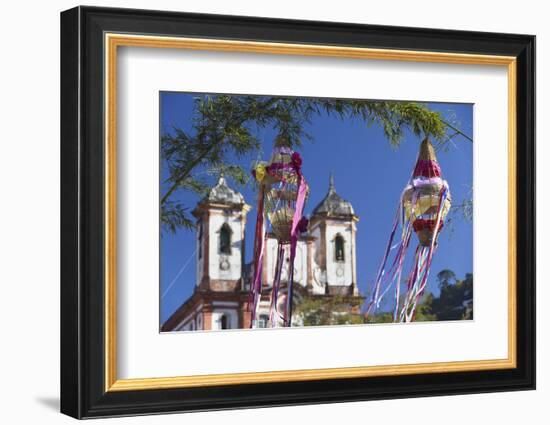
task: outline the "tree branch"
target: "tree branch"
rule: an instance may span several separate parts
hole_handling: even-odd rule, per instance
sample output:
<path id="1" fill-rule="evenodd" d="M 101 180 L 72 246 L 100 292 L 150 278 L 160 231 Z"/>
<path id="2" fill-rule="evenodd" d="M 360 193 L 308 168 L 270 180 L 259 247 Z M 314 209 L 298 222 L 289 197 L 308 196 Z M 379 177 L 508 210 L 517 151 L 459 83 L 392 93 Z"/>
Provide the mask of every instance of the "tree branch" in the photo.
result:
<path id="1" fill-rule="evenodd" d="M 189 165 L 182 174 L 175 179 L 173 184 L 161 199 L 161 205 L 165 203 L 170 196 L 189 175 L 192 170 L 213 150 L 220 141 L 221 140 L 215 139 L 215 141 L 210 144 L 204 151 L 201 155 L 200 155 L 193 161 Z"/>
<path id="2" fill-rule="evenodd" d="M 464 133 L 460 130 L 444 120 L 442 120 L 442 123 L 448 127 L 456 132 L 456 133 L 461 135 L 468 140 L 473 143 L 473 139 Z"/>

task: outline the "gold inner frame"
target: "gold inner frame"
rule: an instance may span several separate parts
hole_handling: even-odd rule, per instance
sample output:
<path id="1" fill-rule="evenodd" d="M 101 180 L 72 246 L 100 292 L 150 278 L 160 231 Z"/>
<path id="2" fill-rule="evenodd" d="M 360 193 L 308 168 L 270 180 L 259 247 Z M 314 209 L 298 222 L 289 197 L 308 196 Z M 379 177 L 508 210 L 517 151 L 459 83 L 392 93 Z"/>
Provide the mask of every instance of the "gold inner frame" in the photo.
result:
<path id="1" fill-rule="evenodd" d="M 105 236 L 105 391 L 122 391 L 277 382 L 399 375 L 422 373 L 440 373 L 464 371 L 478 371 L 515 368 L 517 364 L 516 351 L 516 254 L 517 250 L 516 213 L 516 57 L 502 56 L 348 47 L 224 40 L 151 36 L 105 33 L 105 47 Z M 116 187 L 116 152 L 117 48 L 120 46 L 239 52 L 384 60 L 502 66 L 507 68 L 508 76 L 508 357 L 504 359 L 370 366 L 245 373 L 239 373 L 131 379 L 117 379 L 116 366 L 117 359 L 116 318 L 116 233 Z"/>

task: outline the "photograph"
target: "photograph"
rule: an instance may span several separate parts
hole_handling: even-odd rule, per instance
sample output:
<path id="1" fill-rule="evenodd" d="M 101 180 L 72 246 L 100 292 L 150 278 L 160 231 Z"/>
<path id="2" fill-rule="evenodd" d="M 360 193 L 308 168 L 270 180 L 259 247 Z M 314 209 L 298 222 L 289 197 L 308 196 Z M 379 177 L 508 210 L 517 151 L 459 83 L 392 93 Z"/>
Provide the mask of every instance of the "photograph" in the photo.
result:
<path id="1" fill-rule="evenodd" d="M 473 104 L 399 100 L 292 97 L 265 95 L 160 91 L 160 133 L 159 137 L 160 332 L 200 331 L 423 322 L 474 320 L 473 238 L 474 200 L 473 173 Z"/>

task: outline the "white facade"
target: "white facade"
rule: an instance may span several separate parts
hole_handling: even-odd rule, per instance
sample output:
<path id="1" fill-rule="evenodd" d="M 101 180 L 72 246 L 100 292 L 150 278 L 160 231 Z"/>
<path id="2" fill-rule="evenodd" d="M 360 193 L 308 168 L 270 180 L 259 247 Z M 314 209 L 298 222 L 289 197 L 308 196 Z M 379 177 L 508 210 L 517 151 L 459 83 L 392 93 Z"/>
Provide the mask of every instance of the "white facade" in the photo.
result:
<path id="1" fill-rule="evenodd" d="M 238 313 L 237 311 L 239 307 L 237 303 L 218 303 L 214 302 L 214 309 L 212 313 L 212 324 L 211 329 L 214 330 L 231 329 L 238 328 Z"/>
<path id="2" fill-rule="evenodd" d="M 242 272 L 243 256 L 242 247 L 244 243 L 244 221 L 241 213 L 235 212 L 225 212 L 212 210 L 209 215 L 209 231 L 207 247 L 208 247 L 208 267 L 210 279 L 219 280 L 237 280 L 241 278 Z M 230 230 L 231 245 L 229 253 L 225 253 L 220 250 L 220 235 L 224 226 Z"/>
<path id="3" fill-rule="evenodd" d="M 308 286 L 307 285 L 308 270 L 307 243 L 301 240 L 297 242 L 296 253 L 294 263 L 294 282 L 304 287 Z M 274 279 L 277 258 L 278 244 L 275 238 L 269 238 L 266 242 L 265 253 L 266 257 L 265 262 L 266 271 L 264 284 L 271 287 Z M 284 263 L 281 274 L 281 281 L 285 281 L 288 279 L 289 271 L 290 250 L 288 246 L 285 252 Z"/>
<path id="4" fill-rule="evenodd" d="M 320 268 L 314 274 L 317 286 L 321 286 L 325 283 L 330 286 L 350 286 L 357 283 L 355 279 L 355 223 L 353 220 L 347 221 L 338 221 L 328 219 L 315 222 L 310 230 L 312 236 L 315 237 L 315 257 L 316 267 Z M 336 238 L 340 236 L 343 240 L 343 257 L 336 257 Z"/>

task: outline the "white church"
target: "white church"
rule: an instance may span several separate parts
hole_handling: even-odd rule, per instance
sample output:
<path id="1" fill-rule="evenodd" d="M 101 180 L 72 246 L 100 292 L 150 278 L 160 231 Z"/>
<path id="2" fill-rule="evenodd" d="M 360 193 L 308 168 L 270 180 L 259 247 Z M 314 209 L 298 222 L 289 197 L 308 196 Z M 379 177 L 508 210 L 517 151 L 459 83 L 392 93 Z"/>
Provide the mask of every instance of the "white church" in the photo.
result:
<path id="1" fill-rule="evenodd" d="M 249 207 L 242 194 L 229 187 L 225 178 L 221 177 L 218 182 L 197 205 L 193 212 L 196 222 L 196 280 L 193 292 L 161 327 L 161 332 L 200 330 L 238 329 L 250 327 L 250 314 L 248 310 L 249 286 L 252 279 L 252 263 L 245 264 L 245 234 Z M 303 297 L 323 298 L 338 296 L 350 304 L 350 312 L 358 314 L 363 298 L 358 291 L 356 269 L 356 226 L 359 219 L 355 214 L 352 205 L 337 194 L 332 175 L 327 194 L 310 214 L 308 231 L 301 236 L 298 242 L 294 267 L 294 299 L 296 303 Z M 277 242 L 272 235 L 267 241 L 262 270 L 262 286 L 266 292 L 261 296 L 258 327 L 268 327 L 270 292 L 275 270 Z M 287 257 L 281 280 L 284 289 L 288 273 L 288 249 Z"/>

